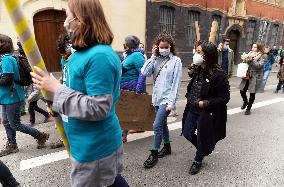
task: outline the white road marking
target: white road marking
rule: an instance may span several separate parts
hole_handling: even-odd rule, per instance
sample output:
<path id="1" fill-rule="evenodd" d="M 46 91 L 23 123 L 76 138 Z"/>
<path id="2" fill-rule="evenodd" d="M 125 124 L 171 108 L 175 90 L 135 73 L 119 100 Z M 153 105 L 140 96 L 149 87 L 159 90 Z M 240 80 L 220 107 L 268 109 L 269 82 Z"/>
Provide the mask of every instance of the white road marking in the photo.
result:
<path id="1" fill-rule="evenodd" d="M 264 101 L 253 104 L 252 110 L 253 109 L 260 108 L 266 106 L 277 103 L 284 101 L 284 98 L 275 98 L 275 99 Z M 239 113 L 243 111 L 239 106 L 238 108 L 236 108 L 228 110 L 228 115 L 231 115 Z"/>
<path id="2" fill-rule="evenodd" d="M 20 164 L 20 170 L 25 170 L 40 166 L 48 164 L 54 162 L 66 159 L 68 158 L 68 155 L 66 150 L 62 151 L 61 151 L 45 155 L 29 159 L 25 160 L 22 160 Z"/>
<path id="3" fill-rule="evenodd" d="M 26 160 L 22 160 L 20 164 L 20 170 L 26 170 L 44 165 L 54 162 L 66 159 L 68 158 L 67 151 L 65 150 L 41 156 L 32 158 Z M 138 140 L 143 139 L 147 137 L 153 136 L 153 131 L 147 131 L 143 133 L 137 133 L 128 135 L 128 142 L 132 142 Z M 269 100 L 260 102 L 254 104 L 252 108 L 254 109 L 259 108 L 277 103 L 282 102 L 284 101 L 284 98 L 277 98 Z M 170 131 L 181 129 L 182 124 L 180 120 L 179 122 L 172 123 L 168 125 Z M 228 115 L 232 115 L 243 112 L 244 111 L 240 109 L 240 107 L 232 109 L 228 109 Z M 175 120 L 177 120 L 173 118 L 169 118 L 169 122 Z"/>

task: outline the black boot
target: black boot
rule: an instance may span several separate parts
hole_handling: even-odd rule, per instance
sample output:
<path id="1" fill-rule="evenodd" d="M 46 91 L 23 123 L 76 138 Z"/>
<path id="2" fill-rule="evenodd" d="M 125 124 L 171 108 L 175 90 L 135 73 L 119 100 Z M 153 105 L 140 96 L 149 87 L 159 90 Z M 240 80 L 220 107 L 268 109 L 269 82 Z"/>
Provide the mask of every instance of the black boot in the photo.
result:
<path id="1" fill-rule="evenodd" d="M 251 113 L 251 109 L 252 105 L 250 104 L 249 103 L 245 112 L 245 115 L 250 115 Z"/>
<path id="2" fill-rule="evenodd" d="M 158 150 L 151 150 L 151 153 L 148 158 L 144 163 L 145 164 L 143 164 L 145 168 L 151 168 L 155 166 L 157 164 L 158 160 Z"/>
<path id="3" fill-rule="evenodd" d="M 161 149 L 162 150 L 158 152 L 158 158 L 162 158 L 167 155 L 170 155 L 171 153 L 171 147 L 170 143 L 166 143 L 165 145 L 164 143 L 164 147 Z"/>
<path id="4" fill-rule="evenodd" d="M 242 111 L 243 110 L 247 107 L 248 103 L 246 100 L 244 103 L 243 101 L 243 105 L 241 107 Z"/>
<path id="5" fill-rule="evenodd" d="M 199 162 L 194 161 L 189 171 L 190 174 L 193 175 L 197 174 L 201 169 L 202 165 L 202 163 L 197 163 Z"/>

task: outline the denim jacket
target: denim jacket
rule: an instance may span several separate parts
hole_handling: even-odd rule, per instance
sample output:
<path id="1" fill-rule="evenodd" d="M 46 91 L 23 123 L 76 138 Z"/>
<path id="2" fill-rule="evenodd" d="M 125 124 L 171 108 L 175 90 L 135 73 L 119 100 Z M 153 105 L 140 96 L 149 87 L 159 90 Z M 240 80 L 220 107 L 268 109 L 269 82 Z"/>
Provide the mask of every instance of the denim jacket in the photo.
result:
<path id="1" fill-rule="evenodd" d="M 181 60 L 179 57 L 175 56 L 171 53 L 169 56 L 170 58 L 168 62 L 166 64 L 162 69 L 159 75 L 153 85 L 153 89 L 152 102 L 154 106 L 159 106 L 164 104 L 173 109 L 175 108 L 175 104 L 178 96 L 178 90 L 180 85 L 180 81 L 182 74 L 182 65 Z M 159 57 L 153 56 L 151 58 L 147 60 L 141 70 L 142 74 L 149 77 L 149 76 L 153 75 L 154 79 L 157 75 L 160 68 L 160 67 L 164 61 L 164 57 L 158 56 Z"/>

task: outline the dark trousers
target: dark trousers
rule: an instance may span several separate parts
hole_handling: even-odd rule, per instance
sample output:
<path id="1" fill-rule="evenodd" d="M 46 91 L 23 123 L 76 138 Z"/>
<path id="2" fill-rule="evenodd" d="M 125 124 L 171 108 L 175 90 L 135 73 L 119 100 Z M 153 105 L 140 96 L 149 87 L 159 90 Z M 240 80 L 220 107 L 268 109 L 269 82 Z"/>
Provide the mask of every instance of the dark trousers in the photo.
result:
<path id="1" fill-rule="evenodd" d="M 245 93 L 247 93 L 249 85 L 249 80 L 247 80 L 246 84 L 243 90 L 240 90 L 240 93 L 242 97 L 244 103 L 248 103 L 248 109 L 251 109 L 252 105 L 253 104 L 255 100 L 255 95 L 257 94 L 253 93 L 250 93 L 250 97 L 248 101 L 247 94 Z"/>
<path id="2" fill-rule="evenodd" d="M 202 152 L 201 148 L 201 146 L 202 148 L 200 135 L 197 130 L 197 136 L 195 133 L 198 128 L 199 125 L 198 120 L 200 116 L 200 115 L 189 111 L 187 115 L 183 129 L 183 136 L 193 144 L 196 148 L 197 149 L 195 159 L 193 159 L 197 162 L 202 162 L 203 158 L 204 158 Z"/>
<path id="3" fill-rule="evenodd" d="M 38 108 L 37 101 L 32 101 L 34 102 L 30 102 L 29 105 L 28 112 L 29 110 L 30 117 L 30 121 L 31 123 L 35 123 L 35 111 L 36 111 L 45 116 L 46 117 L 50 116 L 48 115 L 50 114 L 41 108 L 39 106 Z"/>
<path id="4" fill-rule="evenodd" d="M 0 183 L 1 183 L 3 187 L 15 187 L 19 185 L 19 184 L 13 176 L 8 167 L 1 161 L 0 162 Z"/>
<path id="5" fill-rule="evenodd" d="M 41 134 L 37 129 L 33 128 L 32 128 L 21 123 L 20 116 L 20 108 L 22 105 L 22 103 L 20 102 L 18 103 L 17 103 L 9 105 L 2 105 L 2 109 L 3 125 L 4 125 L 7 136 L 8 142 L 12 144 L 16 144 L 16 131 L 19 131 L 23 133 L 28 134 L 37 139 L 41 136 Z"/>
<path id="6" fill-rule="evenodd" d="M 283 88 L 283 93 L 284 91 L 284 81 L 279 80 L 276 90 L 278 91 L 282 89 L 280 88 Z"/>
<path id="7" fill-rule="evenodd" d="M 129 187 L 128 183 L 126 181 L 121 175 L 117 175 L 115 179 L 114 185 L 113 183 L 111 186 L 108 187 Z"/>

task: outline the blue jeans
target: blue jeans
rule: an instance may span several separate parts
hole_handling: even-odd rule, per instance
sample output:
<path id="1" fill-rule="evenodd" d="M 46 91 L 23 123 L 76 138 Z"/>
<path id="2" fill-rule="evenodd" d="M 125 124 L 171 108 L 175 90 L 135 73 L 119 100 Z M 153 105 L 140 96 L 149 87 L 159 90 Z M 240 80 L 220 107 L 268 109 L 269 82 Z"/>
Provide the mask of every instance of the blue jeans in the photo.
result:
<path id="1" fill-rule="evenodd" d="M 263 89 L 265 87 L 269 76 L 271 72 L 271 70 L 266 70 L 268 71 L 264 71 L 263 78 Z"/>
<path id="2" fill-rule="evenodd" d="M 155 106 L 156 111 L 156 115 L 155 120 L 153 125 L 154 133 L 154 142 L 153 149 L 158 150 L 160 149 L 160 146 L 163 139 L 165 143 L 166 142 L 169 142 L 169 130 L 167 124 L 167 118 L 169 114 L 166 110 L 167 105 L 163 105 L 159 106 Z"/>
<path id="3" fill-rule="evenodd" d="M 7 136 L 8 142 L 12 144 L 16 144 L 16 131 L 19 131 L 23 133 L 28 134 L 37 139 L 40 137 L 41 133 L 37 130 L 28 126 L 21 124 L 20 117 L 20 111 L 22 104 L 23 103 L 19 102 L 18 103 L 7 105 L 2 105 L 2 111 L 3 125 L 4 125 Z"/>
<path id="4" fill-rule="evenodd" d="M 0 183 L 1 183 L 3 187 L 15 187 L 19 185 L 19 184 L 13 176 L 8 167 L 1 161 L 0 162 Z"/>
<path id="5" fill-rule="evenodd" d="M 200 116 L 199 114 L 195 113 L 189 111 L 187 115 L 185 123 L 183 129 L 183 136 L 193 144 L 196 148 L 197 149 L 195 159 L 193 159 L 197 162 L 202 162 L 203 158 L 202 152 L 201 149 L 201 142 L 200 137 L 198 131 L 196 136 L 195 132 L 198 128 L 198 120 Z"/>

